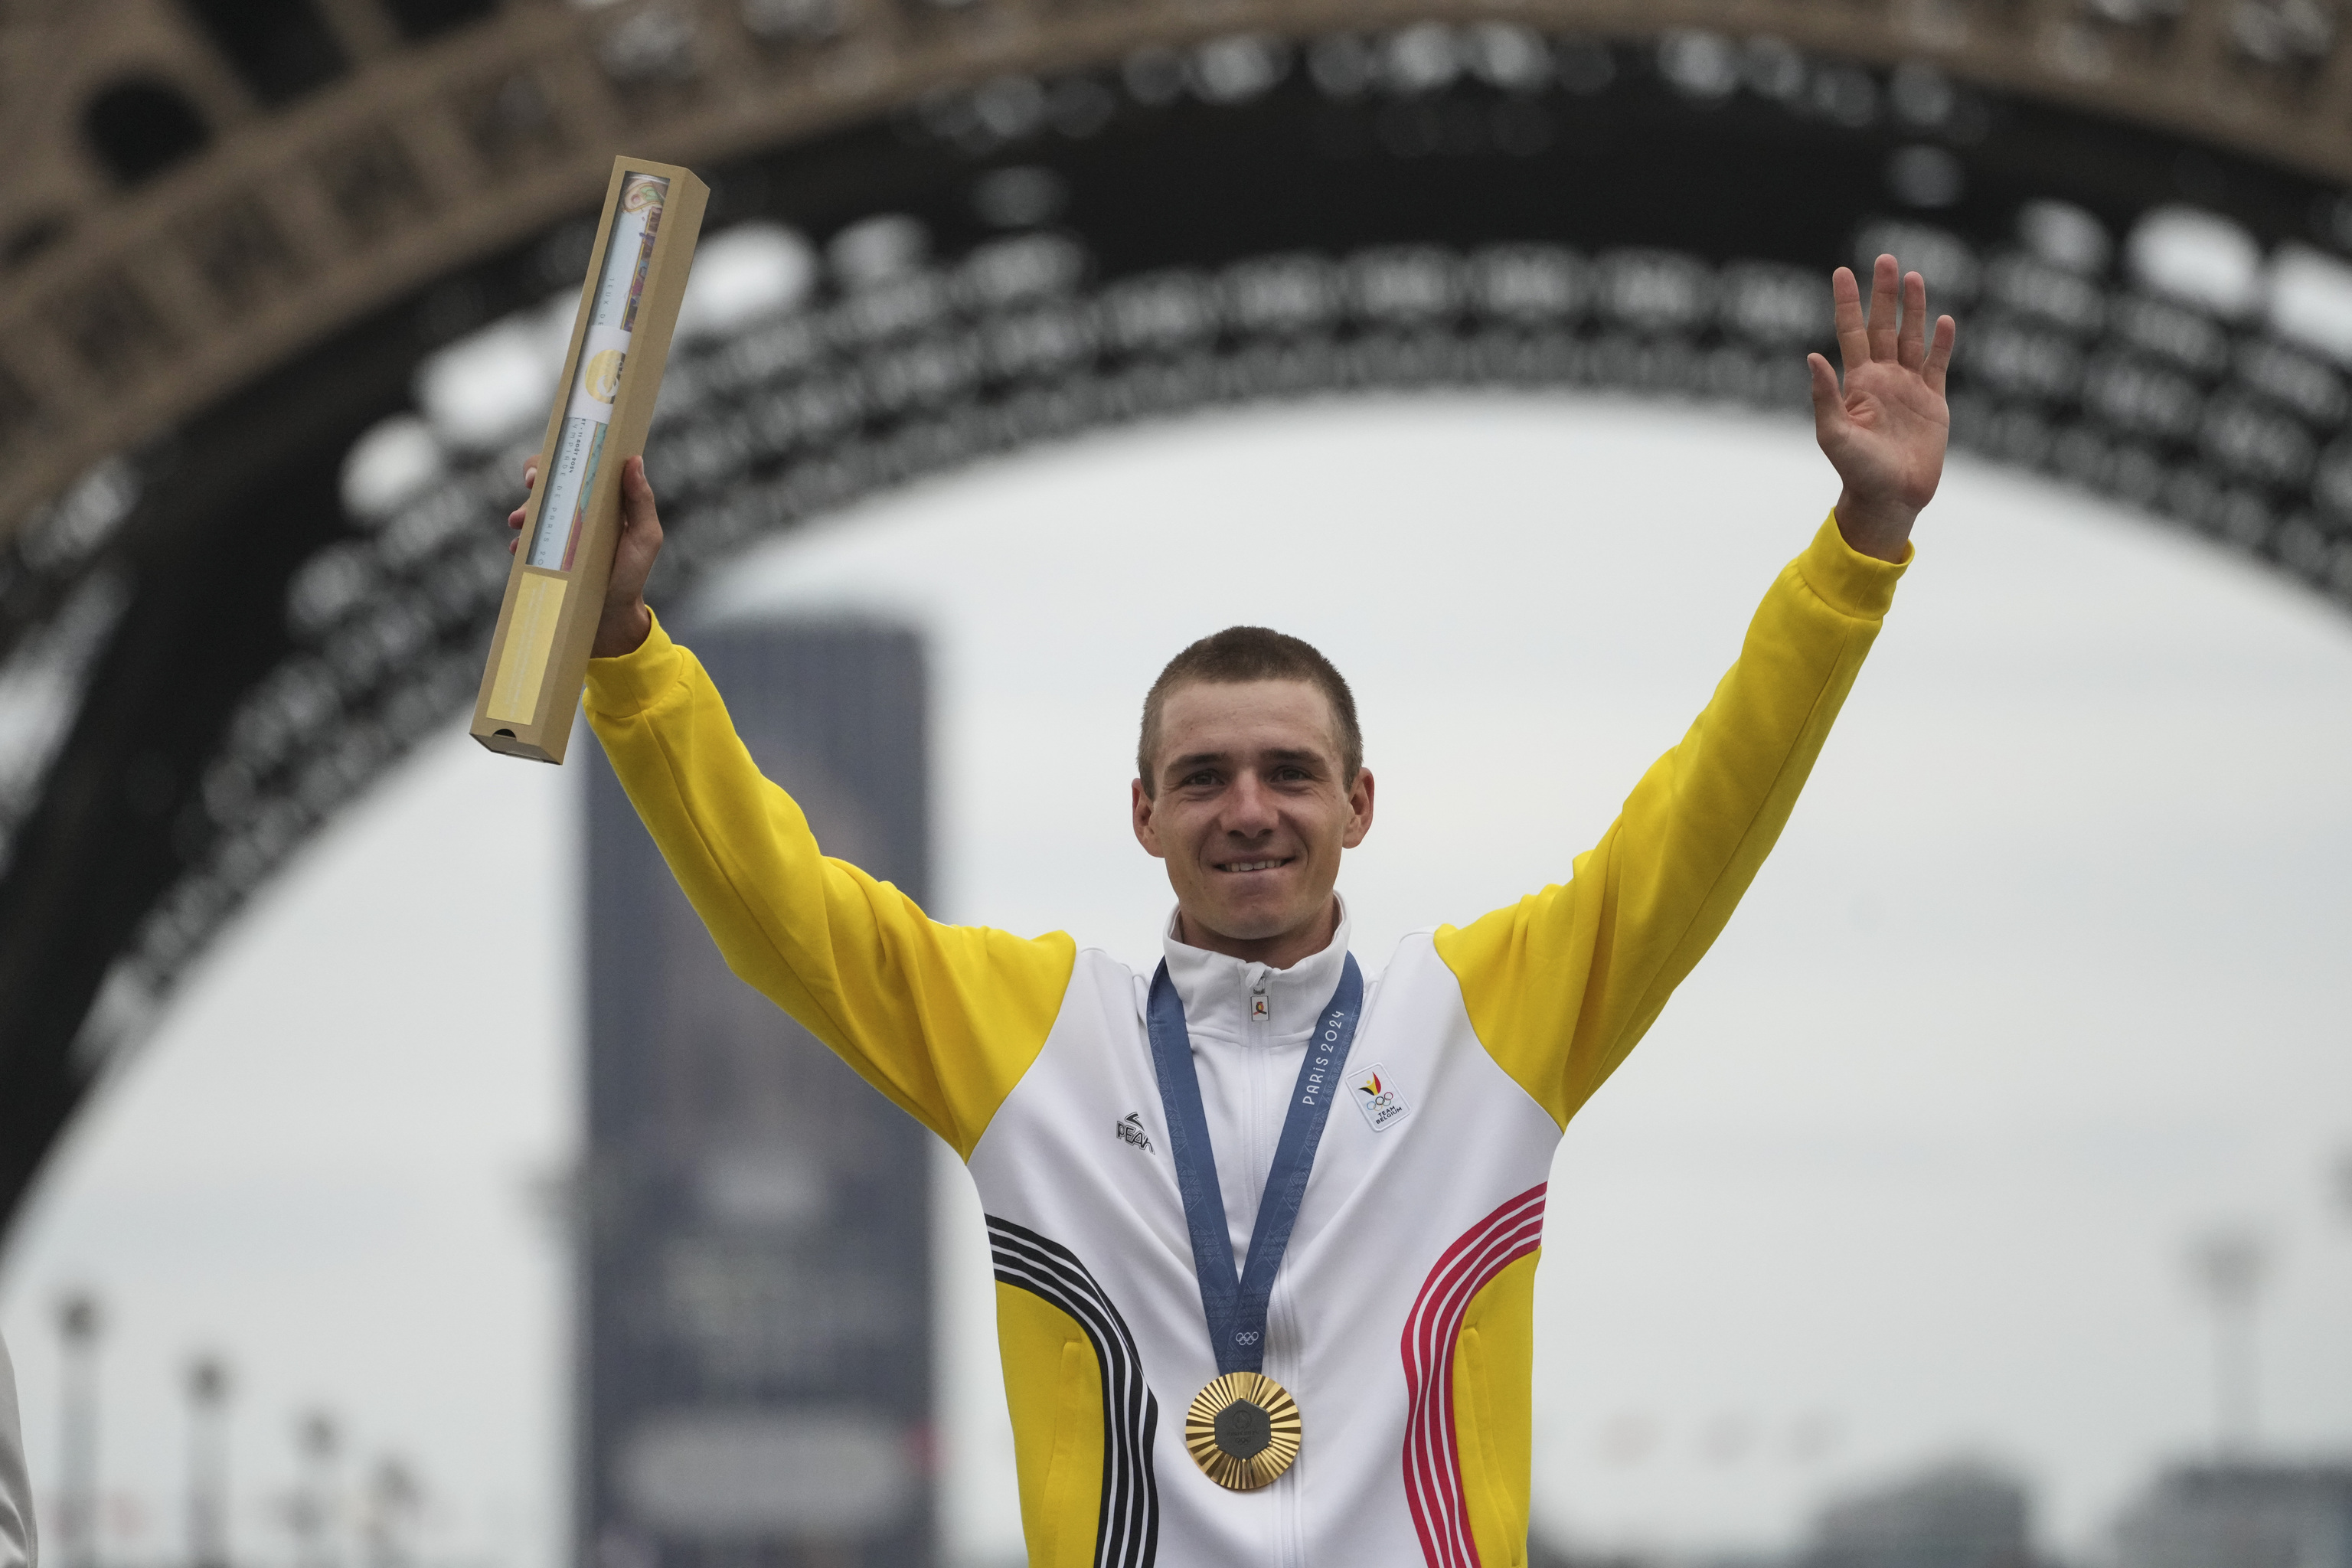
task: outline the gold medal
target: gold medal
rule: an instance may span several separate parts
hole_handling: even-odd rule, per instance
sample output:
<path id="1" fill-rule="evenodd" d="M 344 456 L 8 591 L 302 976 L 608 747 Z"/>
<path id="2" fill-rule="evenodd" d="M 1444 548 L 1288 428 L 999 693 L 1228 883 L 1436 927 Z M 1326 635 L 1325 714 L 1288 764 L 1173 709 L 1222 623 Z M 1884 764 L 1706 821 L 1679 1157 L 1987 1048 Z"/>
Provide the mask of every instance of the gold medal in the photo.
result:
<path id="1" fill-rule="evenodd" d="M 1257 1372 L 1237 1371 L 1222 1375 L 1202 1390 L 1190 1405 L 1185 1423 L 1185 1447 L 1210 1479 L 1229 1489 L 1252 1490 L 1266 1486 L 1286 1471 L 1300 1451 L 1304 1427 L 1296 1403 L 1277 1383 Z"/>

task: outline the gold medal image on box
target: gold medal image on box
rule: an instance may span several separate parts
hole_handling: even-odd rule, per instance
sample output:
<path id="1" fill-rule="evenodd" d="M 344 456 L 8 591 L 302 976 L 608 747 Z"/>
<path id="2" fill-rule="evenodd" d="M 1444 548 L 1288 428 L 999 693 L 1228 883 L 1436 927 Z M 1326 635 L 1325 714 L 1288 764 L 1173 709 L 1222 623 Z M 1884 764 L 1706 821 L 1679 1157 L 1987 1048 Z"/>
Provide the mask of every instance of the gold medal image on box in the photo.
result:
<path id="1" fill-rule="evenodd" d="M 1304 1426 L 1297 1405 L 1279 1384 L 1257 1372 L 1238 1371 L 1219 1377 L 1202 1390 L 1190 1405 L 1185 1423 L 1185 1446 L 1203 1472 L 1219 1485 L 1232 1490 L 1254 1490 L 1271 1483 L 1287 1470 L 1301 1450 Z"/>
<path id="2" fill-rule="evenodd" d="M 617 393 L 621 370 L 625 355 L 622 351 L 607 349 L 592 356 L 583 378 L 583 384 L 591 397 L 606 404 L 612 403 Z"/>

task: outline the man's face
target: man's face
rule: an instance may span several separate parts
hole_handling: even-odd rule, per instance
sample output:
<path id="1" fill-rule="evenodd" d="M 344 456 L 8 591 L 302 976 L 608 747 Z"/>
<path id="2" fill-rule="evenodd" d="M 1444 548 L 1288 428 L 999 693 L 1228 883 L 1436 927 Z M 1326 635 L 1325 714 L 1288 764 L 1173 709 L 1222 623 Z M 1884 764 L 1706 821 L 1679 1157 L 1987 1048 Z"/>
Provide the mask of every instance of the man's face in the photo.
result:
<path id="1" fill-rule="evenodd" d="M 1321 689 L 1305 680 L 1272 679 L 1241 684 L 1187 683 L 1165 694 L 1154 761 L 1156 795 L 1148 796 L 1137 780 L 1132 795 L 1134 829 L 1145 849 L 1164 860 L 1183 917 L 1206 931 L 1231 942 L 1258 942 L 1299 933 L 1319 921 L 1328 910 L 1343 850 L 1361 842 L 1372 817 L 1373 784 L 1368 770 L 1345 780 L 1331 709 Z"/>

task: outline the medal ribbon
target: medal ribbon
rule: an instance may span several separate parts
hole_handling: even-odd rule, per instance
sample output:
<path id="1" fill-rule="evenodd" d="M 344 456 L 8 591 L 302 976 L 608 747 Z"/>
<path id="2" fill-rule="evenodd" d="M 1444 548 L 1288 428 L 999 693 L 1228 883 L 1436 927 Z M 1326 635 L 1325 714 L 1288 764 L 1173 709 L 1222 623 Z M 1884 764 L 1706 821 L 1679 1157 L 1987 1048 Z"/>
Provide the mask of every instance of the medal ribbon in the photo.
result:
<path id="1" fill-rule="evenodd" d="M 1339 1090 L 1342 1068 L 1361 1015 L 1362 982 L 1358 963 L 1349 953 L 1338 988 L 1321 1013 L 1306 1050 L 1254 1226 L 1244 1267 L 1238 1277 L 1183 1007 L 1164 960 L 1153 978 L 1148 1003 L 1149 1035 L 1210 1336 L 1220 1373 L 1261 1371 L 1271 1289 L 1297 1215 L 1332 1100 Z"/>

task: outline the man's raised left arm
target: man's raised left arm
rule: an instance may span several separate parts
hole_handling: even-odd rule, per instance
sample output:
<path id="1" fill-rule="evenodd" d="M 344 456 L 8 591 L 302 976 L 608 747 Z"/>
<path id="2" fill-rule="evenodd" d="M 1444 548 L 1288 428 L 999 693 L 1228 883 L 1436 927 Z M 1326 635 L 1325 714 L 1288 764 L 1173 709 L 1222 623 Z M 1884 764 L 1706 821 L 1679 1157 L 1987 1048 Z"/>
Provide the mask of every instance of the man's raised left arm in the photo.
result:
<path id="1" fill-rule="evenodd" d="M 1596 847 L 1577 858 L 1571 879 L 1436 938 L 1439 953 L 1459 979 L 1474 1028 L 1500 1065 L 1563 1124 L 1626 1056 L 1724 926 L 1779 836 L 1876 632 L 1910 552 L 1911 527 L 1939 482 L 1948 425 L 1943 388 L 1956 329 L 1948 316 L 1927 331 L 1924 281 L 1881 256 L 1866 318 L 1853 273 L 1840 268 L 1832 283 L 1843 383 L 1821 354 L 1811 356 L 1817 438 L 1843 481 L 1836 510 L 1809 547 L 1785 568 L 1756 613 L 1738 660 L 1682 742 L 1651 766 Z"/>

